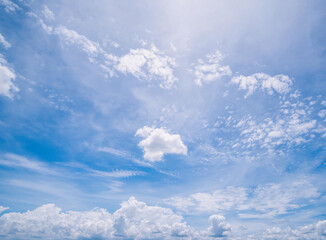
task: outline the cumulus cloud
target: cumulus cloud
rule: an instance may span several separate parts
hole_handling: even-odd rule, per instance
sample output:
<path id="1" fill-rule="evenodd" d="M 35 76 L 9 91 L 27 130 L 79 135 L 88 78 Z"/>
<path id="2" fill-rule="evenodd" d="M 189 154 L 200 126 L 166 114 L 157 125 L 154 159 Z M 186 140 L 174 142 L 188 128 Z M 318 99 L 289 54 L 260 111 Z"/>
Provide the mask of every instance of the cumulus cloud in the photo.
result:
<path id="1" fill-rule="evenodd" d="M 231 226 L 228 222 L 227 224 L 225 217 L 221 215 L 211 215 L 209 218 L 210 227 L 208 229 L 208 235 L 214 237 L 223 237 L 227 236 L 230 232 L 231 230 Z"/>
<path id="2" fill-rule="evenodd" d="M 16 76 L 15 72 L 9 67 L 6 61 L 3 57 L 4 56 L 0 55 L 0 94 L 9 98 L 13 98 L 14 93 L 19 91 L 19 88 L 15 85 L 13 81 L 15 80 Z"/>
<path id="3" fill-rule="evenodd" d="M 4 36 L 0 33 L 0 44 L 2 44 L 3 45 L 5 49 L 7 49 L 11 47 L 11 44 L 5 40 Z"/>
<path id="4" fill-rule="evenodd" d="M 145 48 L 137 49 L 130 49 L 129 53 L 119 58 L 118 64 L 114 67 L 119 71 L 123 73 L 129 73 L 138 78 L 144 78 L 151 81 L 156 79 L 156 78 L 160 80 L 160 87 L 168 89 L 172 87 L 178 79 L 173 75 L 173 69 L 176 65 L 175 60 L 160 51 L 152 44 L 151 49 L 143 49 Z"/>
<path id="5" fill-rule="evenodd" d="M 135 135 L 144 138 L 143 140 L 139 142 L 138 146 L 142 148 L 144 152 L 144 159 L 151 161 L 161 161 L 164 154 L 180 154 L 187 155 L 187 148 L 182 141 L 180 135 L 176 134 L 170 134 L 166 129 L 162 128 L 156 128 L 145 126 L 142 128 L 138 129 Z"/>
<path id="6" fill-rule="evenodd" d="M 29 239 L 33 238 L 52 239 L 180 239 L 191 239 L 196 234 L 194 230 L 184 222 L 183 217 L 174 213 L 171 209 L 154 206 L 148 206 L 146 203 L 137 201 L 135 198 L 131 197 L 128 201 L 122 202 L 120 209 L 111 214 L 104 209 L 98 208 L 88 211 L 81 212 L 73 211 L 64 212 L 53 204 L 46 204 L 34 210 L 21 213 L 14 212 L 3 214 L 0 218 L 0 235 L 6 237 L 3 239 Z"/>
<path id="7" fill-rule="evenodd" d="M 215 53 L 206 55 L 206 61 L 199 59 L 193 70 L 193 72 L 195 76 L 196 77 L 195 82 L 198 86 L 202 86 L 203 83 L 209 83 L 217 80 L 224 76 L 231 76 L 232 72 L 229 66 L 225 66 L 221 65 L 221 61 L 222 61 L 224 57 L 221 52 L 217 50 Z"/>
<path id="8" fill-rule="evenodd" d="M 244 76 L 242 75 L 234 77 L 231 79 L 231 83 L 238 85 L 240 90 L 246 90 L 247 92 L 245 96 L 245 98 L 246 98 L 251 95 L 258 89 L 265 91 L 270 95 L 271 95 L 275 92 L 279 93 L 280 94 L 285 94 L 289 92 L 293 83 L 291 79 L 287 76 L 282 74 L 273 76 L 263 73 L 256 73 L 249 76 Z"/>

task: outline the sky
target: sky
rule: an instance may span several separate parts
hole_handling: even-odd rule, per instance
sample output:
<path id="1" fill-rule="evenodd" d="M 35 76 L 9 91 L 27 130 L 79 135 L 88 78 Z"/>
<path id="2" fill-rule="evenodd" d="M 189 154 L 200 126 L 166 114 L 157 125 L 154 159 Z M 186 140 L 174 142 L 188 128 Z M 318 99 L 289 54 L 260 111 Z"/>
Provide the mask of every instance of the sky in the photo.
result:
<path id="1" fill-rule="evenodd" d="M 326 2 L 321 0 L 249 1 L 231 0 L 176 0 L 152 1 L 72 0 L 68 1 L 0 0 L 0 238 L 5 239 L 275 239 L 326 239 L 326 27 Z"/>

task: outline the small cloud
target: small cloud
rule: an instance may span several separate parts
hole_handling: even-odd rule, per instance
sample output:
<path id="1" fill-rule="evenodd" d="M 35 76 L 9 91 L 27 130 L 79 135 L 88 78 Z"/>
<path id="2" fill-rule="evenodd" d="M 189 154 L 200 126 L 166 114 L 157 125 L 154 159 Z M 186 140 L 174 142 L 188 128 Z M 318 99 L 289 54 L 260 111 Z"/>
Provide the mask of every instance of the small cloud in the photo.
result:
<path id="1" fill-rule="evenodd" d="M 145 126 L 137 131 L 135 135 L 145 138 L 137 145 L 142 148 L 144 152 L 144 159 L 151 161 L 161 161 L 164 154 L 180 154 L 187 155 L 187 148 L 182 141 L 180 135 L 176 134 L 171 134 L 166 130 L 162 128 L 156 128 Z"/>
<path id="2" fill-rule="evenodd" d="M 5 40 L 4 36 L 0 33 L 0 44 L 2 44 L 3 45 L 5 49 L 7 49 L 11 47 L 11 44 Z"/>
<path id="3" fill-rule="evenodd" d="M 0 214 L 8 209 L 10 208 L 8 207 L 6 207 L 0 206 Z"/>
<path id="4" fill-rule="evenodd" d="M 53 20 L 55 19 L 55 15 L 45 4 L 42 11 L 42 14 L 44 17 L 45 18 L 48 20 Z"/>
<path id="5" fill-rule="evenodd" d="M 10 69 L 6 61 L 2 56 L 0 53 L 0 95 L 2 95 L 12 99 L 14 94 L 14 93 L 19 91 L 19 88 L 15 85 L 13 81 L 15 80 L 16 76 L 14 70 Z"/>
<path id="6" fill-rule="evenodd" d="M 223 77 L 224 76 L 231 76 L 232 72 L 229 66 L 223 66 L 219 63 L 223 60 L 224 57 L 221 52 L 217 50 L 215 53 L 206 55 L 206 61 L 199 59 L 197 65 L 196 64 L 193 70 L 192 70 L 196 78 L 195 81 L 196 85 L 200 86 L 204 83 L 209 83 L 217 80 Z"/>

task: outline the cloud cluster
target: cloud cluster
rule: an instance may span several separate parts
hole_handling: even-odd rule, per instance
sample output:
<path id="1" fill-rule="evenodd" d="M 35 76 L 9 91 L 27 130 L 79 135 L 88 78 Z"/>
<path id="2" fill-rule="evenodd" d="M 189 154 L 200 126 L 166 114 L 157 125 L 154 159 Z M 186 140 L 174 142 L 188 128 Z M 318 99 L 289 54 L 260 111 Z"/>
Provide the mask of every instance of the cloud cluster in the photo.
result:
<path id="1" fill-rule="evenodd" d="M 225 66 L 221 65 L 221 61 L 222 61 L 224 57 L 221 52 L 217 50 L 215 53 L 206 55 L 206 61 L 199 59 L 193 70 L 193 72 L 196 78 L 195 80 L 195 84 L 201 87 L 203 83 L 209 83 L 217 80 L 224 76 L 231 76 L 232 72 L 229 66 Z"/>
<path id="2" fill-rule="evenodd" d="M 138 146 L 142 148 L 144 152 L 144 159 L 151 161 L 161 161 L 164 154 L 180 154 L 187 155 L 187 148 L 182 141 L 180 135 L 176 134 L 170 134 L 166 129 L 162 128 L 156 128 L 145 126 L 142 128 L 138 129 L 135 135 L 144 138 L 143 140 L 139 142 Z"/>
<path id="3" fill-rule="evenodd" d="M 22 213 L 12 212 L 3 214 L 0 218 L 0 235 L 5 239 L 32 239 L 36 238 L 47 239 L 199 239 L 197 238 L 206 239 L 209 235 L 216 237 L 225 236 L 231 230 L 230 225 L 225 222 L 225 218 L 219 215 L 215 215 L 210 217 L 209 221 L 211 225 L 208 230 L 201 233 L 197 232 L 184 222 L 183 217 L 174 213 L 171 209 L 154 206 L 149 206 L 143 202 L 138 201 L 132 196 L 128 201 L 122 202 L 121 207 L 115 212 L 111 214 L 104 209 L 98 208 L 88 211 L 81 212 L 73 211 L 64 212 L 53 204 L 49 204 L 43 205 L 34 210 Z"/>
<path id="4" fill-rule="evenodd" d="M 186 197 L 173 197 L 166 200 L 166 203 L 173 206 L 182 211 L 192 211 L 212 213 L 213 212 L 224 212 L 230 210 L 238 210 L 238 216 L 242 218 L 269 218 L 278 215 L 288 213 L 292 210 L 300 208 L 309 200 L 317 197 L 320 195 L 315 187 L 310 183 L 304 180 L 289 183 L 277 184 L 271 184 L 259 185 L 255 188 L 229 187 L 225 189 L 215 191 L 211 193 L 196 193 Z M 249 214 L 248 211 L 254 212 Z M 297 203 L 301 201 L 301 204 Z"/>
<path id="5" fill-rule="evenodd" d="M 9 98 L 13 98 L 14 94 L 14 93 L 19 91 L 19 89 L 14 83 L 15 78 L 16 80 L 16 75 L 14 71 L 14 70 L 9 67 L 7 62 L 1 54 L 0 55 L 0 94 Z"/>
<path id="6" fill-rule="evenodd" d="M 249 76 L 244 76 L 242 75 L 234 77 L 231 79 L 231 83 L 235 84 L 239 86 L 239 89 L 248 91 L 244 97 L 246 98 L 251 95 L 258 89 L 262 90 L 263 91 L 267 91 L 268 94 L 271 95 L 275 92 L 279 93 L 280 94 L 285 94 L 289 92 L 293 83 L 291 79 L 287 76 L 282 74 L 273 76 L 263 73 L 256 73 Z"/>
<path id="7" fill-rule="evenodd" d="M 259 117 L 255 117 L 250 114 L 246 116 L 235 114 L 233 110 L 229 110 L 227 115 L 219 117 L 214 126 L 217 132 L 233 132 L 229 134 L 230 138 L 225 138 L 220 141 L 220 147 L 231 149 L 233 153 L 260 153 L 267 150 L 270 153 L 283 153 L 291 151 L 293 147 L 313 141 L 316 139 L 326 137 L 326 131 L 325 122 L 323 116 L 323 110 L 319 110 L 322 106 L 320 99 L 307 98 L 303 99 L 300 98 L 298 92 L 287 97 L 282 96 L 276 110 L 269 116 Z"/>
<path id="8" fill-rule="evenodd" d="M 46 33 L 56 35 L 67 45 L 74 45 L 87 54 L 91 62 L 95 62 L 112 77 L 118 72 L 125 74 L 130 74 L 140 80 L 145 80 L 149 82 L 158 81 L 161 88 L 170 89 L 179 79 L 173 75 L 173 69 L 176 65 L 175 60 L 161 52 L 153 43 L 149 49 L 144 48 L 130 49 L 129 53 L 122 56 L 116 56 L 107 52 L 101 47 L 99 43 L 92 41 L 75 31 L 63 26 L 54 27 L 46 24 L 43 19 L 33 13 L 29 14 L 37 19 Z M 48 7 L 44 6 L 42 13 L 45 19 L 49 20 L 53 20 L 55 15 Z"/>

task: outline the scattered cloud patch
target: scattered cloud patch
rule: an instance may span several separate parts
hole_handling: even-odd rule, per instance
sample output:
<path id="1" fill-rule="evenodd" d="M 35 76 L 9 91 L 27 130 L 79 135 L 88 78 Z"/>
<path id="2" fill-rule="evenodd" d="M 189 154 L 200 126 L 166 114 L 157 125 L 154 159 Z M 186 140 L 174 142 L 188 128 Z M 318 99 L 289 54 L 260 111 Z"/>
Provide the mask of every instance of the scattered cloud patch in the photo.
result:
<path id="1" fill-rule="evenodd" d="M 139 79 L 144 78 L 150 81 L 153 80 L 160 79 L 160 88 L 170 89 L 178 80 L 173 73 L 173 69 L 176 65 L 175 60 L 160 51 L 152 44 L 151 49 L 143 49 L 145 48 L 137 49 L 130 49 L 129 53 L 119 58 L 118 63 L 115 67 L 119 72 L 131 74 Z"/>
<path id="2" fill-rule="evenodd" d="M 239 89 L 248 91 L 244 97 L 246 98 L 251 95 L 258 89 L 262 90 L 263 91 L 267 91 L 268 94 L 271 95 L 275 92 L 279 93 L 280 94 L 284 94 L 288 93 L 291 89 L 291 85 L 293 84 L 292 80 L 287 76 L 282 74 L 273 76 L 263 73 L 256 73 L 249 76 L 244 76 L 242 75 L 234 77 L 231 79 L 231 83 L 234 84 L 238 85 Z"/>
<path id="3" fill-rule="evenodd" d="M 69 29 L 64 26 L 59 26 L 53 30 L 53 33 L 60 36 L 60 37 L 66 44 L 71 45 L 75 45 L 88 54 L 89 57 L 96 56 L 99 52 L 99 48 L 100 50 L 99 44 L 89 40 L 89 39 L 84 36 L 79 34 L 75 31 Z"/>
<path id="4" fill-rule="evenodd" d="M 45 5 L 44 5 L 42 10 L 42 14 L 45 19 L 50 20 L 54 20 L 55 18 L 55 14 Z"/>
<path id="5" fill-rule="evenodd" d="M 2 44 L 3 45 L 5 49 L 7 49 L 11 47 L 11 44 L 5 40 L 4 36 L 0 33 L 0 44 Z"/>
<path id="6" fill-rule="evenodd" d="M 206 55 L 206 60 L 199 59 L 193 70 L 193 72 L 196 78 L 195 81 L 196 85 L 200 86 L 204 83 L 209 83 L 217 80 L 224 76 L 231 76 L 232 72 L 229 66 L 225 66 L 221 65 L 221 61 L 222 61 L 224 57 L 221 52 L 217 50 L 215 53 Z"/>
<path id="7" fill-rule="evenodd" d="M 13 81 L 16 79 L 16 75 L 14 71 L 8 66 L 7 62 L 0 53 L 0 94 L 9 98 L 12 99 L 14 95 L 14 93 L 19 91 L 19 88 L 15 85 Z"/>
<path id="8" fill-rule="evenodd" d="M 161 161 L 164 154 L 180 154 L 187 155 L 187 148 L 182 141 L 180 135 L 176 134 L 170 134 L 166 129 L 162 128 L 157 128 L 145 126 L 142 128 L 138 129 L 135 135 L 144 138 L 143 140 L 139 142 L 138 146 L 142 148 L 144 152 L 144 159 L 154 162 L 157 161 Z"/>
<path id="9" fill-rule="evenodd" d="M 18 5 L 13 2 L 9 0 L 0 0 L 0 5 L 3 6 L 6 12 L 16 12 L 14 11 L 19 10 L 21 9 Z"/>
<path id="10" fill-rule="evenodd" d="M 121 178 L 126 178 L 136 176 L 145 175 L 145 173 L 141 171 L 137 171 L 123 170 L 117 170 L 109 172 L 105 171 L 101 171 L 92 169 L 89 170 L 93 173 L 93 175 L 101 177 Z"/>
<path id="11" fill-rule="evenodd" d="M 8 209 L 10 208 L 6 207 L 0 206 L 0 214 Z"/>

